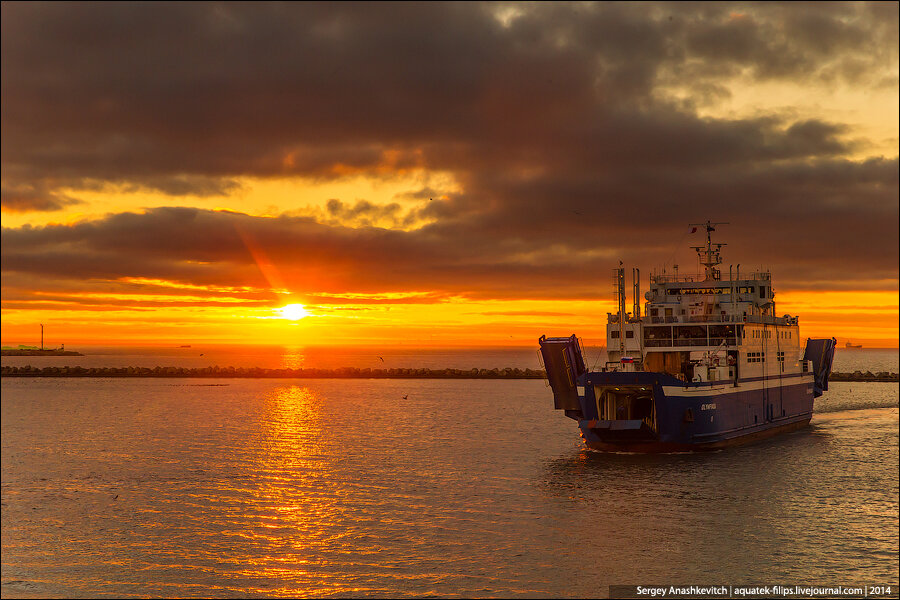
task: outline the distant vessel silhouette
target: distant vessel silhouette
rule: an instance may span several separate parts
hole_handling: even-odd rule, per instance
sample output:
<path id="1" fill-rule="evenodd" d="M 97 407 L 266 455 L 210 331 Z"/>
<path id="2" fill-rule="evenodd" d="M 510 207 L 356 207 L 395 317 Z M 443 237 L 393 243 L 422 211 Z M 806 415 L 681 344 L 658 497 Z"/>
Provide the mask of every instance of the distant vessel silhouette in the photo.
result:
<path id="1" fill-rule="evenodd" d="M 862 344 L 852 344 L 852 343 L 848 341 L 845 345 L 846 348 L 851 349 L 855 349 L 862 348 Z"/>

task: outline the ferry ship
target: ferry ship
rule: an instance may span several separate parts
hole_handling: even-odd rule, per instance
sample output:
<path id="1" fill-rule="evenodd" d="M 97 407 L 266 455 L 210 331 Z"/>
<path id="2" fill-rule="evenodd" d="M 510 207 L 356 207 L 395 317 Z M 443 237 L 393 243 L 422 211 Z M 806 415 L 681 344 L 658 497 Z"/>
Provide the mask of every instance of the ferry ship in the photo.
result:
<path id="1" fill-rule="evenodd" d="M 578 337 L 539 338 L 541 358 L 554 396 L 555 408 L 576 421 L 587 446 L 601 451 L 664 452 L 721 448 L 802 428 L 811 421 L 814 399 L 827 390 L 836 339 L 809 339 L 801 345 L 798 316 L 777 316 L 771 274 L 767 271 L 741 272 L 740 267 L 729 267 L 728 278 L 723 280 L 721 250 L 726 244 L 711 241 L 716 226 L 728 224 L 708 222 L 695 226 L 706 229 L 706 246 L 694 246 L 705 272 L 695 276 L 660 273 L 651 274 L 643 315 L 640 304 L 640 270 L 632 269 L 634 303 L 632 312 L 626 312 L 625 269 L 620 266 L 613 273 L 618 312 L 607 314 L 607 362 L 598 370 L 588 370 Z"/>

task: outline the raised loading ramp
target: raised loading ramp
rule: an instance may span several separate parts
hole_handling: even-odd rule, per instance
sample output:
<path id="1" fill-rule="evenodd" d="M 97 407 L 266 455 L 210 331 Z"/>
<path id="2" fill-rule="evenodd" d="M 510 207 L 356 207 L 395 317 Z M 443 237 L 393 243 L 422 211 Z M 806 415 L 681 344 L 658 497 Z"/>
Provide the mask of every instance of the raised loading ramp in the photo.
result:
<path id="1" fill-rule="evenodd" d="M 581 410 L 577 386 L 578 378 L 585 373 L 586 369 L 580 345 L 575 335 L 565 338 L 548 338 L 542 335 L 539 341 L 541 354 L 549 383 L 554 395 L 555 408 L 562 410 Z"/>
<path id="2" fill-rule="evenodd" d="M 804 360 L 812 361 L 813 372 L 815 377 L 814 382 L 814 397 L 820 397 L 823 392 L 828 390 L 828 379 L 831 373 L 832 365 L 836 343 L 836 338 L 826 339 L 812 339 L 808 339 L 804 355 Z"/>

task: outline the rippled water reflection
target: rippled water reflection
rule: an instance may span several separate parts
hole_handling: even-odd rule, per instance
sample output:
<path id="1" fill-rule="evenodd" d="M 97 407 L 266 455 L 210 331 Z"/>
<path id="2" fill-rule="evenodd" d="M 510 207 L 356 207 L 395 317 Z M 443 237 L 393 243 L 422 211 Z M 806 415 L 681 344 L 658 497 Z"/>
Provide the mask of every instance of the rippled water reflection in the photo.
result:
<path id="1" fill-rule="evenodd" d="M 548 390 L 541 381 L 439 380 L 319 381 L 3 379 L 2 384 L 2 494 L 3 596 L 116 596 L 592 596 L 605 595 L 608 584 L 649 582 L 804 583 L 896 583 L 898 578 L 898 386 L 894 384 L 834 384 L 809 429 L 759 444 L 714 453 L 647 456 L 585 452 L 573 422 L 554 412 Z"/>

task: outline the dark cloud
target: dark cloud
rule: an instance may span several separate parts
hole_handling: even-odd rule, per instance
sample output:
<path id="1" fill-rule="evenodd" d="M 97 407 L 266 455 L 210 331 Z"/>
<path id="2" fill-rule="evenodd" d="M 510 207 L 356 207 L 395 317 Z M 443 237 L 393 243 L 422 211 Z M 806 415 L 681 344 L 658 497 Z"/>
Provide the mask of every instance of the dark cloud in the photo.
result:
<path id="1" fill-rule="evenodd" d="M 359 200 L 351 206 L 338 199 L 330 199 L 326 204 L 326 210 L 328 217 L 328 222 L 336 224 L 344 224 L 367 227 L 386 223 L 390 225 L 397 225 L 404 220 L 401 207 L 398 203 L 391 203 L 384 205 L 374 204 L 366 200 Z"/>
<path id="2" fill-rule="evenodd" d="M 82 203 L 78 199 L 69 197 L 59 192 L 50 191 L 44 183 L 39 181 L 32 184 L 4 185 L 0 191 L 0 203 L 5 211 L 16 213 L 51 211 L 58 211 L 67 206 Z"/>
<path id="3" fill-rule="evenodd" d="M 815 156 L 844 149 L 830 136 L 824 145 L 792 145 L 767 122 L 708 123 L 659 103 L 655 85 L 684 77 L 686 68 L 703 95 L 724 92 L 715 77 L 751 69 L 795 80 L 809 78 L 836 63 L 872 68 L 893 46 L 891 32 L 863 7 L 815 10 L 756 5 L 749 16 L 737 17 L 740 5 L 717 5 L 711 8 L 618 4 L 588 7 L 529 5 L 506 27 L 492 15 L 493 5 L 470 4 L 314 5 L 170 4 L 165 6 L 73 4 L 3 5 L 3 176 L 29 181 L 48 177 L 130 181 L 177 195 L 198 187 L 186 178 L 295 173 L 325 175 L 346 172 L 335 167 L 370 169 L 389 161 L 398 167 L 420 164 L 416 150 L 433 146 L 424 167 L 476 169 L 483 161 L 514 169 L 524 157 L 532 162 L 561 150 L 587 164 L 618 156 L 622 144 L 667 159 L 696 164 L 711 155 L 728 159 Z M 695 142 L 674 149 L 670 137 L 687 133 Z"/>
<path id="4" fill-rule="evenodd" d="M 269 285 L 254 261 L 263 255 L 279 268 L 285 283 L 311 294 L 375 293 L 415 289 L 479 297 L 606 297 L 606 272 L 618 257 L 649 266 L 671 257 L 683 224 L 712 218 L 731 222 L 727 260 L 763 262 L 792 287 L 897 287 L 897 158 L 850 159 L 862 144 L 848 125 L 813 117 L 762 113 L 752 118 L 703 118 L 694 108 L 729 96 L 729 82 L 785 81 L 875 88 L 896 79 L 898 13 L 880 4 L 606 3 L 592 4 L 235 4 L 2 4 L 2 156 L 5 210 L 54 210 L 72 201 L 57 190 L 107 185 L 158 190 L 173 196 L 229 194 L 238 177 L 300 175 L 331 179 L 355 172 L 381 177 L 415 167 L 452 173 L 461 192 L 441 194 L 427 186 L 400 201 L 421 201 L 415 206 L 334 198 L 318 216 L 269 218 L 175 207 L 122 214 L 71 226 L 3 229 L 3 270 L 6 275 L 109 282 L 125 276 L 168 279 L 195 285 Z M 688 99 L 672 97 L 667 89 L 688 87 Z"/>
<path id="5" fill-rule="evenodd" d="M 66 280 L 79 291 L 99 282 L 119 282 L 123 277 L 170 281 L 185 286 L 266 289 L 283 286 L 318 303 L 355 303 L 347 294 L 381 294 L 411 290 L 432 291 L 426 297 L 361 299 L 362 303 L 431 302 L 452 296 L 476 298 L 556 297 L 587 298 L 606 297 L 605 275 L 617 257 L 647 269 L 664 261 L 694 264 L 683 248 L 701 240 L 673 234 L 673 218 L 635 220 L 614 228 L 602 228 L 603 214 L 591 214 L 586 202 L 581 215 L 547 211 L 502 224 L 509 233 L 501 240 L 490 237 L 511 214 L 502 210 L 458 221 L 446 220 L 412 231 L 332 226 L 301 217 L 256 217 L 238 213 L 179 208 L 158 208 L 143 214 L 120 214 L 82 224 L 3 229 L 2 264 L 7 289 L 16 289 L 6 275 L 16 276 L 27 286 L 29 279 Z M 895 287 L 897 256 L 896 207 L 878 219 L 859 209 L 859 205 L 828 202 L 828 180 L 811 167 L 809 173 L 785 172 L 779 182 L 791 194 L 790 179 L 804 193 L 822 197 L 820 214 L 807 214 L 802 201 L 793 205 L 784 198 L 754 198 L 752 188 L 727 197 L 712 182 L 704 205 L 685 211 L 683 206 L 664 201 L 634 209 L 678 213 L 676 222 L 698 221 L 708 214 L 730 212 L 744 219 L 741 226 L 719 228 L 730 244 L 725 253 L 729 264 L 743 263 L 745 271 L 760 266 L 774 268 L 777 284 L 790 288 L 850 289 Z M 854 169 L 831 168 L 831 180 L 857 178 L 862 203 L 867 188 L 896 189 L 896 161 L 887 165 L 869 165 L 869 176 Z M 854 245 L 861 238 L 869 238 L 869 254 L 862 258 Z M 818 188 L 804 189 L 807 178 L 819 181 Z M 259 300 L 258 293 L 245 295 L 248 301 Z M 877 179 L 880 172 L 889 174 L 886 181 Z M 544 206 L 536 202 L 528 208 L 533 211 Z M 665 190 L 677 187 L 661 181 Z M 198 293 L 190 287 L 184 293 Z"/>

